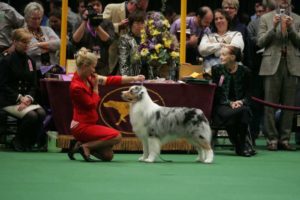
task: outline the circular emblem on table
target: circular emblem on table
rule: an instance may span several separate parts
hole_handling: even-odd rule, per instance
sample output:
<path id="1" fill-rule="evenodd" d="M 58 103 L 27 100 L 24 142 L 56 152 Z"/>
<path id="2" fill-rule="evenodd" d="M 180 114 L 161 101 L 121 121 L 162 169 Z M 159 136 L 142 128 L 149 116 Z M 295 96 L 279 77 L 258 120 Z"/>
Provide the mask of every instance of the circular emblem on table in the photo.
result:
<path id="1" fill-rule="evenodd" d="M 107 126 L 118 130 L 124 134 L 132 134 L 132 128 L 130 123 L 129 114 L 129 103 L 125 101 L 121 98 L 122 91 L 124 91 L 128 90 L 131 86 L 123 86 L 125 87 L 120 87 L 109 92 L 103 95 L 99 106 L 99 112 L 101 123 Z M 162 106 L 165 106 L 165 103 L 161 95 L 156 92 L 152 90 L 147 88 L 147 90 L 152 100 L 156 103 Z"/>

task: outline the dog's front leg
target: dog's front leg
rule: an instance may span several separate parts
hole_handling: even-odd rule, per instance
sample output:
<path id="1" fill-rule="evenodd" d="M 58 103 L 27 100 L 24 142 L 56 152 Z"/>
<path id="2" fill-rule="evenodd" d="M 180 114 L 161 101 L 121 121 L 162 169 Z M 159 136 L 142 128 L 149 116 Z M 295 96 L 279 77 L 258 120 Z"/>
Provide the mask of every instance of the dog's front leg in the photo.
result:
<path id="1" fill-rule="evenodd" d="M 149 155 L 147 159 L 146 158 L 145 162 L 151 162 L 151 163 L 155 161 L 156 157 L 160 154 L 161 143 L 159 139 L 154 137 L 149 137 L 148 140 L 149 151 Z"/>
<path id="2" fill-rule="evenodd" d="M 149 155 L 149 151 L 148 138 L 140 138 L 142 143 L 143 149 L 143 155 L 137 160 L 141 161 L 145 161 L 148 157 Z"/>

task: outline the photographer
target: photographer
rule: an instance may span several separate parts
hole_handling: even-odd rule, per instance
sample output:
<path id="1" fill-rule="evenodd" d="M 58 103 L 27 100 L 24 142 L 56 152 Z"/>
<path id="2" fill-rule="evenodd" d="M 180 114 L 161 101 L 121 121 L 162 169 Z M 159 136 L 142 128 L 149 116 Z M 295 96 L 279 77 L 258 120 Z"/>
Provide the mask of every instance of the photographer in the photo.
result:
<path id="1" fill-rule="evenodd" d="M 102 18 L 102 5 L 100 0 L 88 0 L 86 7 L 87 8 L 82 17 L 83 19 L 81 23 L 78 27 L 73 34 L 73 43 L 76 47 L 78 49 L 85 47 L 92 50 L 96 54 L 98 58 L 98 62 L 96 68 L 96 73 L 103 75 L 109 75 L 108 60 L 108 49 L 115 36 L 114 29 L 112 22 L 108 20 Z"/>
<path id="2" fill-rule="evenodd" d="M 291 0 L 275 0 L 277 9 L 262 16 L 261 17 L 259 27 L 257 45 L 261 48 L 265 49 L 262 57 L 262 62 L 259 74 L 264 77 L 265 100 L 269 102 L 290 106 L 294 106 L 295 100 L 296 89 L 300 73 L 299 67 L 300 57 L 299 47 L 300 45 L 300 17 L 291 11 Z M 267 140 L 267 147 L 269 151 L 284 150 L 293 151 L 296 149 L 289 144 L 293 119 L 293 112 L 289 111 L 283 110 L 279 122 L 278 130 L 275 124 L 275 109 L 270 107 L 265 107 L 264 122 L 264 129 Z"/>

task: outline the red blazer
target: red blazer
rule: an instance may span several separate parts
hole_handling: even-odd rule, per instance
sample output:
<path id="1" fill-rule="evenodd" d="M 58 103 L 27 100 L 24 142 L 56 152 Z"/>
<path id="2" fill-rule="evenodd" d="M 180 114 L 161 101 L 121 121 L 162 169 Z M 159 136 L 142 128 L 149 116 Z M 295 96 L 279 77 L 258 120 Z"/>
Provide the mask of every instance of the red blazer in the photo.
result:
<path id="1" fill-rule="evenodd" d="M 78 75 L 76 71 L 71 82 L 70 87 L 70 93 L 71 99 L 73 106 L 73 120 L 79 122 L 79 123 L 92 124 L 96 124 L 98 120 L 99 116 L 98 117 L 97 107 L 100 100 L 101 99 L 99 95 L 93 92 L 93 86 L 91 82 L 89 80 L 90 87 L 88 87 Z M 106 85 L 120 85 L 122 80 L 121 76 L 111 76 L 107 77 Z"/>

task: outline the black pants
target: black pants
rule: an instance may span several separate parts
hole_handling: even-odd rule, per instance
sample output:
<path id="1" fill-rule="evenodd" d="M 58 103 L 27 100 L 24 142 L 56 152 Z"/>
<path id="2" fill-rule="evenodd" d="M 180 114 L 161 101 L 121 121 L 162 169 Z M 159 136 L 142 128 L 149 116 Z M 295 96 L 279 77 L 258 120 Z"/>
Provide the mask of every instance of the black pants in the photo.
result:
<path id="1" fill-rule="evenodd" d="M 45 144 L 45 134 L 43 130 L 43 122 L 46 116 L 45 110 L 42 108 L 38 108 L 38 109 L 28 112 L 20 121 L 18 127 L 18 138 L 21 144 L 26 147 L 30 147 L 34 145 L 36 143 L 38 143 L 38 145 L 43 145 L 44 142 Z"/>
<path id="2" fill-rule="evenodd" d="M 217 105 L 214 110 L 214 115 L 213 119 L 214 121 L 214 125 L 226 127 L 225 128 L 228 134 L 230 140 L 232 144 L 236 146 L 236 148 L 238 151 L 244 148 L 246 143 L 248 142 L 248 138 L 250 137 L 249 128 L 249 122 L 250 124 L 252 114 L 250 108 L 247 106 L 243 106 L 239 108 L 233 109 L 228 105 Z"/>

